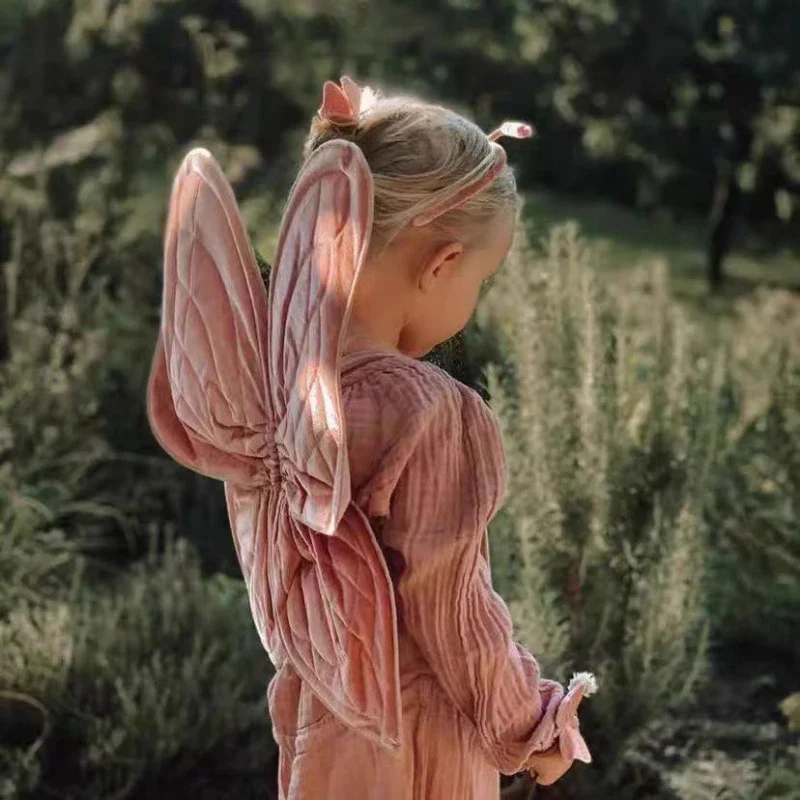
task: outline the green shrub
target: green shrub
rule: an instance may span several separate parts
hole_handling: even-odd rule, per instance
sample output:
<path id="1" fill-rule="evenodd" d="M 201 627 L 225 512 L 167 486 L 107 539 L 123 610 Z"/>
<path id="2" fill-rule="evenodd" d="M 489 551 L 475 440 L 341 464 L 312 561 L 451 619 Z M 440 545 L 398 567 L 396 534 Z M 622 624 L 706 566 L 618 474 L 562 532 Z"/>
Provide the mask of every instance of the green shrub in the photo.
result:
<path id="1" fill-rule="evenodd" d="M 261 745 L 249 754 L 257 760 L 245 766 L 252 784 L 257 775 L 262 790 L 270 739 L 265 707 L 265 688 L 270 675 L 269 663 L 250 618 L 248 597 L 242 582 L 221 575 L 203 579 L 195 553 L 184 539 L 134 565 L 114 586 L 97 591 L 86 585 L 60 600 L 22 604 L 0 621 L 0 686 L 31 696 L 48 708 L 52 728 L 32 759 L 29 749 L 0 748 L 0 773 L 8 776 L 0 797 L 35 797 L 55 785 L 64 798 L 109 797 L 122 790 L 131 795 L 149 784 L 170 796 L 166 786 L 193 785 L 198 790 L 213 783 L 214 774 L 247 738 Z"/>
<path id="2" fill-rule="evenodd" d="M 704 354 L 666 292 L 663 271 L 655 274 L 658 291 L 636 303 L 648 302 L 645 324 L 632 324 L 625 303 L 604 296 L 591 269 L 591 254 L 570 225 L 554 229 L 541 254 L 521 249 L 501 273 L 489 299 L 489 313 L 499 327 L 508 362 L 492 379 L 491 396 L 504 424 L 511 476 L 508 510 L 494 531 L 493 564 L 514 563 L 503 577 L 520 637 L 540 658 L 546 674 L 558 673 L 566 680 L 566 669 L 595 670 L 600 691 L 586 703 L 583 717 L 599 764 L 580 796 L 597 796 L 601 784 L 619 798 L 626 753 L 638 730 L 660 714 L 689 700 L 705 678 L 709 623 L 702 590 L 709 546 L 702 516 L 711 468 L 718 454 L 730 416 L 724 402 L 729 375 L 723 355 Z M 635 787 L 627 780 L 625 796 L 635 796 Z M 582 772 L 570 777 L 579 789 Z"/>
<path id="3" fill-rule="evenodd" d="M 721 636 L 747 641 L 753 648 L 766 647 L 800 661 L 800 642 L 795 634 L 800 616 L 800 343 L 800 302 L 785 292 L 761 294 L 740 308 L 741 326 L 735 341 L 736 366 L 741 408 L 738 421 L 715 475 L 707 512 L 714 550 L 709 579 L 715 611 L 715 622 Z"/>
<path id="4" fill-rule="evenodd" d="M 0 620 L 21 601 L 57 596 L 77 564 L 76 557 L 82 549 L 91 549 L 92 525 L 119 521 L 123 516 L 118 508 L 95 496 L 89 487 L 90 476 L 109 455 L 108 445 L 100 434 L 98 421 L 97 377 L 105 356 L 106 338 L 100 330 L 80 327 L 74 305 L 67 304 L 59 312 L 48 308 L 42 301 L 30 307 L 15 319 L 11 355 L 0 371 Z"/>

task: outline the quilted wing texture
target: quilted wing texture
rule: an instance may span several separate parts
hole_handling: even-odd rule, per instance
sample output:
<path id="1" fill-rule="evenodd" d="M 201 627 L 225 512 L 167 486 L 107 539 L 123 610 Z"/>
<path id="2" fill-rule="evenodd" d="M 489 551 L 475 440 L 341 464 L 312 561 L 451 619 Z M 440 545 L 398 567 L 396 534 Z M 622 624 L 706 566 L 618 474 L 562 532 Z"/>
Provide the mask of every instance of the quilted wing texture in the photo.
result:
<path id="1" fill-rule="evenodd" d="M 162 447 L 183 466 L 224 481 L 233 537 L 259 635 L 273 660 L 288 658 L 318 696 L 340 719 L 386 747 L 399 747 L 400 703 L 394 594 L 382 554 L 365 516 L 351 503 L 347 448 L 339 380 L 339 358 L 354 288 L 369 244 L 373 203 L 372 177 L 361 151 L 346 142 L 332 142 L 319 149 L 307 162 L 293 187 L 282 224 L 268 298 L 233 191 L 212 154 L 199 147 L 187 153 L 173 182 L 165 237 L 162 321 L 148 385 L 147 404 L 151 426 Z"/>

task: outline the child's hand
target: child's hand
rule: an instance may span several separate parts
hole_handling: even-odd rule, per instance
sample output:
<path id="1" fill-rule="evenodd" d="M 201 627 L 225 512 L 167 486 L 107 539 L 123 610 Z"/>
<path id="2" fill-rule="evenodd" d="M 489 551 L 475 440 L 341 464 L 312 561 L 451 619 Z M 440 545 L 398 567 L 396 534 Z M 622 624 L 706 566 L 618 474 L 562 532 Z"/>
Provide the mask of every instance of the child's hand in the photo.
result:
<path id="1" fill-rule="evenodd" d="M 574 761 L 564 758 L 560 751 L 559 743 L 557 740 L 552 747 L 545 751 L 532 755 L 528 762 L 528 770 L 536 782 L 542 785 L 549 785 L 560 779 L 569 769 Z"/>

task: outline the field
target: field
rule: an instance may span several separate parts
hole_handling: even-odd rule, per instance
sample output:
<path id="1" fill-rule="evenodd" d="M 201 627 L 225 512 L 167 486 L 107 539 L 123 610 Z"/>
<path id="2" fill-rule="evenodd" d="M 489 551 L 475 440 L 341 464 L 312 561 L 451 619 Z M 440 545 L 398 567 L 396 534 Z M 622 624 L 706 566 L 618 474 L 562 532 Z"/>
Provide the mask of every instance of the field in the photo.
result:
<path id="1" fill-rule="evenodd" d="M 493 405 L 504 424 L 511 479 L 508 503 L 491 527 L 492 565 L 497 587 L 509 604 L 520 639 L 537 656 L 544 674 L 566 682 L 572 670 L 595 670 L 602 690 L 586 702 L 581 721 L 596 760 L 591 768 L 580 767 L 541 796 L 579 800 L 710 800 L 720 798 L 797 799 L 798 619 L 800 615 L 800 391 L 798 298 L 790 289 L 758 287 L 755 276 L 768 273 L 787 288 L 800 281 L 800 264 L 789 248 L 768 255 L 751 245 L 730 257 L 730 288 L 712 299 L 704 288 L 701 226 L 647 218 L 610 205 L 541 193 L 529 196 L 518 247 L 484 299 L 466 354 L 473 377 L 485 368 Z M 220 486 L 166 460 L 148 432 L 142 399 L 157 321 L 160 215 L 131 200 L 115 245 L 104 237 L 99 264 L 115 283 L 91 282 L 85 241 L 67 225 L 52 221 L 43 240 L 36 214 L 20 213 L 19 303 L 11 333 L 12 357 L 2 370 L 0 425 L 0 548 L 0 700 L 14 736 L 0 748 L 1 797 L 28 800 L 58 788 L 68 797 L 264 797 L 264 773 L 275 766 L 263 692 L 270 674 L 237 570 Z M 254 195 L 244 202 L 258 247 L 270 257 L 276 204 Z M 162 198 L 166 187 L 149 186 L 147 198 Z M 76 282 L 58 283 L 59 269 Z"/>
<path id="2" fill-rule="evenodd" d="M 668 263 L 673 297 L 707 318 L 729 315 L 736 300 L 762 286 L 800 290 L 800 250 L 794 242 L 771 242 L 743 231 L 725 266 L 728 284 L 718 296 L 709 296 L 705 272 L 705 230 L 702 222 L 696 219 L 677 221 L 664 213 L 647 215 L 602 201 L 558 195 L 546 192 L 532 192 L 526 195 L 525 214 L 531 236 L 543 235 L 550 225 L 572 220 L 578 224 L 582 233 L 597 249 L 597 265 L 608 278 L 623 282 L 630 280 L 632 271 L 649 262 L 660 260 Z"/>

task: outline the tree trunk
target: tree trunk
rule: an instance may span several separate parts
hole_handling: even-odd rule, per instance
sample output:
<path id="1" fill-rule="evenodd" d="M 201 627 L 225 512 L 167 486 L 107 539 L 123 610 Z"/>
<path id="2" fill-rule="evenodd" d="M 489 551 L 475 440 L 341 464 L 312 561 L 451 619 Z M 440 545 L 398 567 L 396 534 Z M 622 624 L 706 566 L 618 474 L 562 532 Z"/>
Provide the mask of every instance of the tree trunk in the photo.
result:
<path id="1" fill-rule="evenodd" d="M 720 289 L 725 279 L 723 263 L 732 246 L 736 220 L 739 213 L 743 195 L 737 176 L 738 169 L 750 158 L 754 135 L 753 124 L 761 108 L 762 99 L 760 80 L 749 65 L 732 60 L 718 64 L 719 82 L 724 86 L 727 110 L 727 120 L 732 130 L 732 137 L 727 141 L 723 142 L 710 218 L 707 267 L 709 285 L 712 290 Z"/>
<path id="2" fill-rule="evenodd" d="M 741 190 L 736 179 L 734 165 L 727 160 L 718 170 L 713 202 L 710 217 L 709 235 L 707 259 L 707 272 L 709 287 L 715 291 L 720 289 L 724 282 L 724 272 L 723 265 L 724 259 L 731 249 L 735 220 L 741 194 Z"/>

